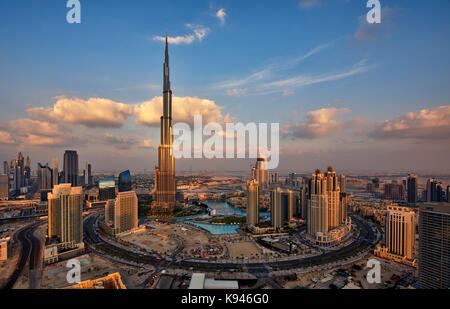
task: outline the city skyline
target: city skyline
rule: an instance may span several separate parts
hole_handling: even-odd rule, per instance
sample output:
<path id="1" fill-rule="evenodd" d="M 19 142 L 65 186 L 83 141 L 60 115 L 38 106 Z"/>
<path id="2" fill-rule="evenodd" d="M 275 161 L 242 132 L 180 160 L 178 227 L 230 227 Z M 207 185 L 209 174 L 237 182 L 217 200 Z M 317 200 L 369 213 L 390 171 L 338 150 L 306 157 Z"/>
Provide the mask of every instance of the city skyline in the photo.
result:
<path id="1" fill-rule="evenodd" d="M 158 123 L 162 108 L 160 64 L 162 58 L 164 25 L 168 25 L 173 64 L 172 77 L 175 81 L 174 121 L 192 122 L 193 115 L 201 112 L 208 121 L 279 122 L 281 127 L 280 172 L 308 171 L 318 166 L 333 165 L 337 170 L 372 171 L 450 172 L 446 159 L 449 149 L 450 115 L 448 80 L 448 22 L 444 13 L 450 4 L 442 0 L 433 5 L 403 1 L 383 4 L 383 23 L 376 28 L 362 24 L 361 19 L 367 12 L 365 5 L 352 1 L 346 2 L 337 0 L 310 6 L 295 1 L 279 4 L 268 3 L 272 16 L 260 3 L 202 2 L 191 5 L 175 1 L 166 4 L 138 2 L 133 8 L 115 4 L 106 9 L 99 3 L 83 3 L 83 19 L 81 25 L 68 25 L 64 19 L 66 8 L 47 3 L 22 5 L 15 2 L 0 10 L 2 21 L 18 26 L 10 33 L 1 33 L 9 48 L 0 52 L 0 67 L 4 73 L 0 84 L 2 108 L 9 111 L 0 116 L 0 158 L 7 161 L 20 151 L 29 153 L 38 162 L 50 162 L 53 153 L 76 148 L 82 162 L 90 162 L 97 171 L 146 170 L 150 172 L 157 163 Z M 253 160 L 183 160 L 177 160 L 177 170 L 246 171 Z M 33 45 L 34 39 L 30 34 L 18 35 L 31 29 L 34 36 L 42 38 L 42 44 Z M 155 12 L 171 9 L 171 17 L 159 17 Z M 30 13 L 44 8 L 46 12 L 38 18 Z M 81 55 L 77 46 L 93 46 Z"/>

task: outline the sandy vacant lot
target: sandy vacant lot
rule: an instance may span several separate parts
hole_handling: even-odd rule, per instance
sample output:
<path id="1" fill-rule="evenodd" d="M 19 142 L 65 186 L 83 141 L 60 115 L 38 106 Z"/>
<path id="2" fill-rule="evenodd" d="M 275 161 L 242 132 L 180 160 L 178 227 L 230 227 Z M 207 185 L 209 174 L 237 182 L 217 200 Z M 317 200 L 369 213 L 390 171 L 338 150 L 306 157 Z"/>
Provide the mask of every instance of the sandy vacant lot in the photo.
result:
<path id="1" fill-rule="evenodd" d="M 232 258 L 245 257 L 250 257 L 258 255 L 261 256 L 262 253 L 254 243 L 250 241 L 245 241 L 241 242 L 236 242 L 234 243 L 230 242 L 226 242 L 227 250 L 228 248 L 229 256 Z"/>
<path id="2" fill-rule="evenodd" d="M 169 238 L 167 234 L 147 232 L 145 233 L 135 234 L 124 237 L 123 240 L 130 242 L 140 247 L 141 247 L 165 253 L 170 254 L 174 252 L 178 246 L 177 241 Z"/>

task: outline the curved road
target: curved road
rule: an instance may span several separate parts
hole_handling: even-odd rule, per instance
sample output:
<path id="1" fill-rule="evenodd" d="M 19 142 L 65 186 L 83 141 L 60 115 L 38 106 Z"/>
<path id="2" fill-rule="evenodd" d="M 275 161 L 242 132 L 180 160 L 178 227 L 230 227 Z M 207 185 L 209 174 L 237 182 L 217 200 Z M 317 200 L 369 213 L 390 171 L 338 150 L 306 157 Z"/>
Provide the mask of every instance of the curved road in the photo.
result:
<path id="1" fill-rule="evenodd" d="M 14 239 L 18 241 L 22 244 L 22 249 L 20 255 L 20 257 L 15 270 L 9 279 L 4 289 L 12 289 L 16 282 L 23 272 L 27 263 L 30 262 L 29 265 L 30 274 L 29 283 L 31 289 L 35 289 L 37 284 L 37 280 L 36 275 L 41 267 L 41 254 L 42 242 L 38 238 L 34 236 L 34 233 L 37 228 L 45 222 L 38 222 L 25 227 L 15 234 L 14 235 Z"/>
<path id="2" fill-rule="evenodd" d="M 176 254 L 172 255 L 168 260 L 157 256 L 138 253 L 126 250 L 113 244 L 104 242 L 98 235 L 94 226 L 100 213 L 98 213 L 85 219 L 84 223 L 85 241 L 88 247 L 94 252 L 99 250 L 106 254 L 116 256 L 142 264 L 149 264 L 155 266 L 156 272 L 142 284 L 146 284 L 164 269 L 172 266 L 176 267 L 189 268 L 191 267 L 197 270 L 203 270 L 207 271 L 217 268 L 224 270 L 236 270 L 241 271 L 245 270 L 260 277 L 267 277 L 270 271 L 271 267 L 284 269 L 298 268 L 321 265 L 346 259 L 352 257 L 358 252 L 366 251 L 375 244 L 376 239 L 372 229 L 367 223 L 357 218 L 353 217 L 353 221 L 359 226 L 360 233 L 357 239 L 350 244 L 338 250 L 334 251 L 325 252 L 318 256 L 296 259 L 285 261 L 272 261 L 264 263 L 259 262 L 251 263 L 220 263 L 214 262 L 186 260 L 176 261 Z"/>

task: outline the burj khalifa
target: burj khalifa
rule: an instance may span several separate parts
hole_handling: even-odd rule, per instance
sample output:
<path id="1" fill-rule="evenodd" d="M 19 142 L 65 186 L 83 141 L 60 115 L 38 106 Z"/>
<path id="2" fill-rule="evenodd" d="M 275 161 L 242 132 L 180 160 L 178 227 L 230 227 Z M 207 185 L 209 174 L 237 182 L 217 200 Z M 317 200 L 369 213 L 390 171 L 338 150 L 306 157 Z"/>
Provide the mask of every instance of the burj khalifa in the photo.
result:
<path id="1" fill-rule="evenodd" d="M 165 58 L 164 67 L 163 94 L 163 115 L 161 118 L 161 143 L 158 149 L 158 165 L 155 169 L 155 187 L 154 202 L 151 208 L 168 211 L 172 211 L 175 207 L 176 195 L 175 166 L 175 159 L 173 155 L 173 134 L 172 105 L 172 93 L 170 79 L 169 63 L 168 40 L 167 33 L 166 36 Z"/>

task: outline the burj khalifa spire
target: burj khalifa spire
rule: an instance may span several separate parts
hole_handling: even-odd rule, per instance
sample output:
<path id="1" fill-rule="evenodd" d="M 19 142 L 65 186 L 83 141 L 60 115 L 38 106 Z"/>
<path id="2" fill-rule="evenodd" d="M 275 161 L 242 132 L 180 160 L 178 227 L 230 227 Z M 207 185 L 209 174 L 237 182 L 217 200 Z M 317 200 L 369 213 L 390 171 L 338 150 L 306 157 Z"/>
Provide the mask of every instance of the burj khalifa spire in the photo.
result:
<path id="1" fill-rule="evenodd" d="M 172 93 L 170 79 L 169 59 L 168 36 L 166 32 L 165 57 L 163 79 L 163 114 L 161 118 L 161 143 L 158 149 L 158 165 L 155 169 L 155 191 L 154 202 L 151 208 L 156 208 L 160 210 L 172 211 L 175 206 L 176 192 L 175 169 L 175 160 L 173 156 L 173 135 L 172 131 L 173 127 L 172 112 Z"/>

